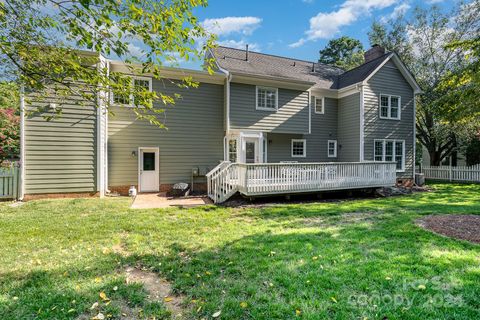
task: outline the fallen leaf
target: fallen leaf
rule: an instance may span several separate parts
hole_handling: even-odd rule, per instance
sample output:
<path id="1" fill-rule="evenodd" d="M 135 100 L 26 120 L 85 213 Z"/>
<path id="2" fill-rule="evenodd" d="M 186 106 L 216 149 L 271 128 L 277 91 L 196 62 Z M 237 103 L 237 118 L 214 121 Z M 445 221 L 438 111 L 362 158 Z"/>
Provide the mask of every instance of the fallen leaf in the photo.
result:
<path id="1" fill-rule="evenodd" d="M 422 284 L 418 285 L 417 289 L 421 290 L 425 290 L 426 288 L 426 286 Z"/>
<path id="2" fill-rule="evenodd" d="M 170 302 L 174 299 L 171 297 L 165 297 L 164 300 L 164 302 Z"/>
<path id="3" fill-rule="evenodd" d="M 386 279 L 384 280 L 391 280 L 392 278 L 388 276 L 384 278 Z"/>
<path id="4" fill-rule="evenodd" d="M 95 317 L 92 318 L 92 320 L 104 320 L 105 318 L 105 317 L 102 313 L 98 313 Z"/>
<path id="5" fill-rule="evenodd" d="M 96 283 L 100 283 L 101 282 L 101 278 L 100 277 L 96 277 L 95 280 Z"/>
<path id="6" fill-rule="evenodd" d="M 92 310 L 98 307 L 98 302 L 95 302 L 95 304 L 94 302 L 90 308 L 90 310 Z"/>
<path id="7" fill-rule="evenodd" d="M 115 291 L 119 290 L 118 289 L 118 286 L 114 286 L 113 289 Z"/>
<path id="8" fill-rule="evenodd" d="M 213 318 L 217 318 L 221 315 L 221 311 L 219 311 L 215 312 L 212 316 Z"/>
<path id="9" fill-rule="evenodd" d="M 13 300 L 15 300 L 15 301 L 19 299 L 16 295 L 15 297 L 14 295 Z"/>
<path id="10" fill-rule="evenodd" d="M 335 297 L 331 297 L 331 300 L 335 303 L 337 303 L 337 301 Z"/>
<path id="11" fill-rule="evenodd" d="M 248 306 L 247 302 L 244 301 L 240 303 L 240 307 L 242 308 L 246 308 Z"/>
<path id="12" fill-rule="evenodd" d="M 69 309 L 67 313 L 70 313 L 75 312 L 75 309 L 71 308 L 73 309 Z"/>
<path id="13" fill-rule="evenodd" d="M 313 255 L 312 260 L 318 260 L 318 256 L 314 256 Z"/>
<path id="14" fill-rule="evenodd" d="M 105 293 L 105 291 L 104 293 L 103 291 L 99 293 L 100 298 L 104 301 L 108 301 L 110 300 Z"/>
<path id="15" fill-rule="evenodd" d="M 295 312 L 296 316 L 300 316 L 302 312 L 300 312 L 302 311 L 298 309 L 297 308 Z"/>

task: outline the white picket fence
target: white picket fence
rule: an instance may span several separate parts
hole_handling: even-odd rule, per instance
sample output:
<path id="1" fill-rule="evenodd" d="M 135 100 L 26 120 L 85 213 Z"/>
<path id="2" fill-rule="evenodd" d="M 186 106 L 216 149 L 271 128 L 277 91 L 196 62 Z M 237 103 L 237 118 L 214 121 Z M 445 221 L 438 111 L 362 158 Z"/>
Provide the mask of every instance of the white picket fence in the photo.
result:
<path id="1" fill-rule="evenodd" d="M 13 163 L 6 167 L 0 166 L 0 200 L 13 200 L 18 199 L 19 195 L 20 183 L 20 169 L 17 163 Z"/>
<path id="2" fill-rule="evenodd" d="M 450 166 L 423 166 L 419 169 L 425 176 L 426 179 L 445 180 L 451 181 L 468 182 L 480 182 L 480 164 L 472 166 L 456 166 L 458 167 Z"/>

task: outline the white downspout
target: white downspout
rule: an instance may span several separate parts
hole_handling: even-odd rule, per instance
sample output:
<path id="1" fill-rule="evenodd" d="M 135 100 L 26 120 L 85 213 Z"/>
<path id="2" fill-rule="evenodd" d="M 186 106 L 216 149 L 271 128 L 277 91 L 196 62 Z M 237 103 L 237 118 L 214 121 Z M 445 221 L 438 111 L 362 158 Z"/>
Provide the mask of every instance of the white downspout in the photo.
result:
<path id="1" fill-rule="evenodd" d="M 360 162 L 364 162 L 364 121 L 365 123 L 364 116 L 365 118 L 364 109 L 364 86 L 360 85 L 360 116 L 360 151 L 359 156 Z"/>
<path id="2" fill-rule="evenodd" d="M 20 89 L 20 190 L 19 199 L 20 201 L 24 199 L 25 191 L 25 109 L 24 88 L 23 84 Z"/>

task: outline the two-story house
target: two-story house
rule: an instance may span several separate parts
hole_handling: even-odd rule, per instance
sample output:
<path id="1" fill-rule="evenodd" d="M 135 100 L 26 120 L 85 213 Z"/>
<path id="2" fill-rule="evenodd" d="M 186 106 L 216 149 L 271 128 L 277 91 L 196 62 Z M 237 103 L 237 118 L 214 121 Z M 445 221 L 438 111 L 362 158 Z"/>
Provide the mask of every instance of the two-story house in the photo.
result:
<path id="1" fill-rule="evenodd" d="M 62 108 L 62 117 L 49 121 L 37 113 L 22 117 L 22 143 L 23 193 L 27 198 L 70 193 L 103 195 L 110 190 L 125 193 L 134 185 L 141 192 L 167 191 L 176 182 L 193 182 L 196 188 L 205 188 L 208 180 L 209 194 L 223 192 L 222 201 L 235 192 L 253 195 L 369 187 L 387 185 L 396 179 L 410 182 L 414 174 L 415 138 L 415 95 L 421 90 L 396 54 L 386 52 L 378 45 L 366 52 L 364 64 L 349 71 L 318 63 L 223 47 L 219 47 L 207 54 L 216 60 L 217 72 L 212 75 L 202 71 L 164 68 L 164 80 L 158 80 L 147 74 L 131 74 L 136 84 L 165 93 L 180 93 L 182 97 L 172 106 L 167 107 L 161 118 L 168 130 L 162 129 L 136 118 L 126 102 L 110 95 L 115 105 L 111 109 L 113 116 L 91 101 L 82 106 L 66 102 L 54 108 Z M 201 83 L 198 88 L 180 89 L 170 81 L 188 76 Z M 122 62 L 101 58 L 100 62 L 113 71 L 130 72 Z M 34 101 L 24 107 L 27 111 L 39 107 Z"/>

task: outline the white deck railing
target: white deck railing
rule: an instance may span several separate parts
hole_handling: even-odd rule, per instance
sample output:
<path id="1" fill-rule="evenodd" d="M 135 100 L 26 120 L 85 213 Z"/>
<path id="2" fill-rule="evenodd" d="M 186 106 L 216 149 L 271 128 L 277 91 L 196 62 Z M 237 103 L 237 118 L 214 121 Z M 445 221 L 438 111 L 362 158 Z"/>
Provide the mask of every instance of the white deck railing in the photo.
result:
<path id="1" fill-rule="evenodd" d="M 237 191 L 248 196 L 254 196 L 276 194 L 282 194 L 349 189 L 389 186 L 394 185 L 396 180 L 396 164 L 389 162 L 380 162 L 342 163 L 275 163 L 255 164 L 229 163 L 220 170 L 216 170 L 215 174 L 207 175 L 209 195 L 215 202 L 222 202 L 226 200 Z"/>

